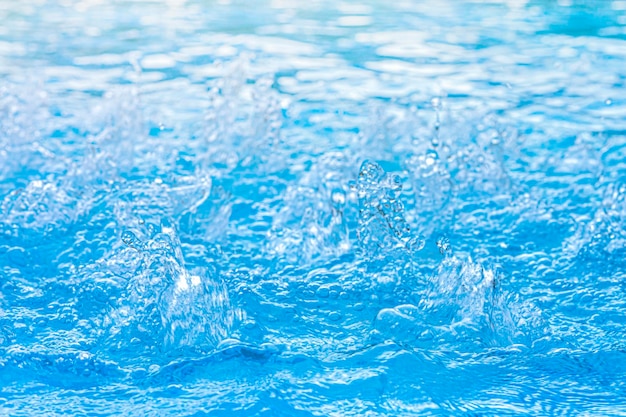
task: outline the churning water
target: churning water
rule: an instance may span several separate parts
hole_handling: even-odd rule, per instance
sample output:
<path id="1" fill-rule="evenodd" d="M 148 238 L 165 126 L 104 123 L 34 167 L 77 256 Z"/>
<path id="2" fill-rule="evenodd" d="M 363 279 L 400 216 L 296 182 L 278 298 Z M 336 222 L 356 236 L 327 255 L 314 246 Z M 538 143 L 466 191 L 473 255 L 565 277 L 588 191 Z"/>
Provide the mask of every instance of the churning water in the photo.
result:
<path id="1" fill-rule="evenodd" d="M 0 415 L 275 416 L 626 415 L 626 2 L 622 0 L 362 1 L 189 1 L 3 0 L 0 11 Z"/>

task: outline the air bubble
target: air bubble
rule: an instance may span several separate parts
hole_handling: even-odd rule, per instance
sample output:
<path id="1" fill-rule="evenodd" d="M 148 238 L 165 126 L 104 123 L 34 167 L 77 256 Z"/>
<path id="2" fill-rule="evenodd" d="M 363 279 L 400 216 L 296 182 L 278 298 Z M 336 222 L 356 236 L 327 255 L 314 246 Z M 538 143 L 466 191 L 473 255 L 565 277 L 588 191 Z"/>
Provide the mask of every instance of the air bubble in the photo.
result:
<path id="1" fill-rule="evenodd" d="M 342 317 L 341 313 L 337 312 L 338 311 L 334 311 L 330 313 L 329 312 L 328 318 L 332 321 L 339 321 Z"/>
<path id="2" fill-rule="evenodd" d="M 327 287 L 320 287 L 317 291 L 317 297 L 322 298 L 328 298 L 329 296 L 329 288 Z"/>
<path id="3" fill-rule="evenodd" d="M 391 182 L 390 180 L 391 189 L 394 191 L 400 191 L 402 188 L 402 182 L 401 178 L 397 175 L 396 176 L 395 174 L 391 176 Z"/>
<path id="4" fill-rule="evenodd" d="M 137 237 L 132 231 L 126 230 L 122 235 L 122 239 L 123 243 L 130 247 L 137 249 L 141 246 L 141 242 Z"/>

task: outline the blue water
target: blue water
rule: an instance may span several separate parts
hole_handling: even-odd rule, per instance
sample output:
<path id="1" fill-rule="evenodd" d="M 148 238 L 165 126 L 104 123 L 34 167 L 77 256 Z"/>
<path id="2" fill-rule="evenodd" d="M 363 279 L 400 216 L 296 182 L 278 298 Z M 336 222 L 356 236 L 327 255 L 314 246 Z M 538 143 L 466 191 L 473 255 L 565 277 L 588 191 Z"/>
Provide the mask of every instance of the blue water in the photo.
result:
<path id="1" fill-rule="evenodd" d="M 88 415 L 93 416 L 618 416 L 626 413 L 626 2 L 622 0 L 362 1 L 192 1 L 0 0 L 0 416 Z"/>

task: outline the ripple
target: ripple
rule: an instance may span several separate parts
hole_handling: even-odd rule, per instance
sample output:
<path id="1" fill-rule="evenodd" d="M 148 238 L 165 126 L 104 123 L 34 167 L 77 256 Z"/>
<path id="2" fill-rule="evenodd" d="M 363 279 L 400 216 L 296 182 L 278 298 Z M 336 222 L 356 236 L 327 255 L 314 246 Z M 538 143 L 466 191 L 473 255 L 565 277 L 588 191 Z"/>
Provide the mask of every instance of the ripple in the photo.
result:
<path id="1" fill-rule="evenodd" d="M 625 129 L 623 96 L 624 20 L 616 1 L 597 4 L 495 1 L 477 7 L 468 0 L 433 7 L 413 1 L 353 4 L 316 0 L 303 5 L 288 1 L 261 1 L 253 7 L 238 0 L 205 5 L 200 2 L 10 2 L 0 7 L 0 301 L 0 381 L 4 399 L 0 414 L 293 415 L 610 415 L 623 413 L 625 271 Z"/>

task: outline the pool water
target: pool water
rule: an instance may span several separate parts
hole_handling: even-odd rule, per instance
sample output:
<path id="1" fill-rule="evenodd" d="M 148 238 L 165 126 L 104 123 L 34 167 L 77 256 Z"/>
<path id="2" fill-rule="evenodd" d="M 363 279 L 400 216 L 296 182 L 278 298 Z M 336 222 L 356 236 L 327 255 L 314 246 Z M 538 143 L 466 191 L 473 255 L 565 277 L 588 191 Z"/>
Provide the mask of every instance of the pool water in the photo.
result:
<path id="1" fill-rule="evenodd" d="M 626 415 L 626 4 L 625 0 L 357 1 L 63 0 L 4 1 L 0 10 L 0 415 L 179 416 L 600 416 Z"/>

